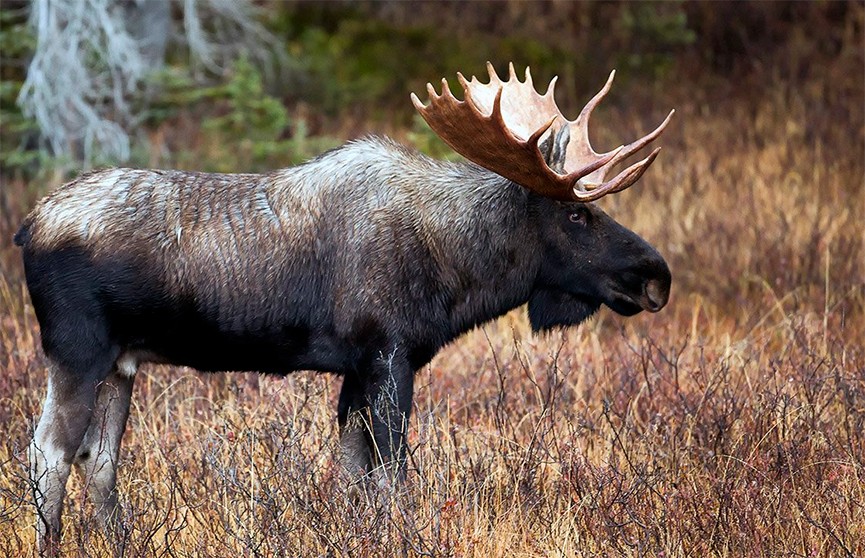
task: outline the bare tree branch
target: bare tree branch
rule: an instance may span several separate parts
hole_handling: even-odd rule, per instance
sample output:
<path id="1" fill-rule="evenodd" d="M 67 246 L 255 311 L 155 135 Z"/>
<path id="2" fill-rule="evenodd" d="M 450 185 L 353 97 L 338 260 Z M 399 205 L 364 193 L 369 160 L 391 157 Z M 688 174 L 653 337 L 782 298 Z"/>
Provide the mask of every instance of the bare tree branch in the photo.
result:
<path id="1" fill-rule="evenodd" d="M 23 112 L 37 121 L 45 142 L 53 154 L 89 165 L 97 158 L 117 162 L 128 160 L 130 155 L 130 133 L 134 131 L 145 102 L 148 91 L 148 81 L 163 64 L 169 42 L 175 40 L 188 48 L 193 74 L 198 80 L 203 79 L 205 71 L 221 74 L 241 53 L 246 55 L 269 75 L 273 61 L 282 62 L 276 39 L 257 21 L 258 11 L 245 0 L 183 0 L 183 32 L 177 37 L 172 35 L 171 4 L 168 0 L 33 0 L 30 20 L 37 39 L 37 46 L 17 102 Z"/>

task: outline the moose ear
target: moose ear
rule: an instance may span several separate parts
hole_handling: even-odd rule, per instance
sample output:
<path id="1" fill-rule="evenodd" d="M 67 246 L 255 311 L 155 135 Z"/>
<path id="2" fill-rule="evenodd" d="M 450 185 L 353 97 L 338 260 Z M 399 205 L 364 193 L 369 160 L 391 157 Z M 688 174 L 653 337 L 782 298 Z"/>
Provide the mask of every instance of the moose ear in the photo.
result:
<path id="1" fill-rule="evenodd" d="M 555 135 L 555 138 L 548 162 L 547 163 L 553 170 L 562 175 L 566 174 L 565 167 L 567 152 L 567 147 L 570 140 L 570 126 L 562 126 Z"/>
<path id="2" fill-rule="evenodd" d="M 560 291 L 541 289 L 533 292 L 528 303 L 528 314 L 532 330 L 536 333 L 553 329 L 559 327 L 578 325 L 594 314 L 600 308 L 600 303 L 593 300 L 580 299 Z"/>
<path id="3" fill-rule="evenodd" d="M 565 169 L 565 164 L 567 148 L 570 138 L 570 130 L 568 126 L 563 126 L 557 131 L 551 130 L 539 144 L 538 148 L 546 163 L 552 170 L 561 175 L 566 174 Z"/>
<path id="4" fill-rule="evenodd" d="M 554 139 L 554 135 L 552 132 L 544 135 L 546 136 L 541 140 L 538 145 L 538 149 L 548 166 L 551 164 L 551 158 L 553 147 Z"/>

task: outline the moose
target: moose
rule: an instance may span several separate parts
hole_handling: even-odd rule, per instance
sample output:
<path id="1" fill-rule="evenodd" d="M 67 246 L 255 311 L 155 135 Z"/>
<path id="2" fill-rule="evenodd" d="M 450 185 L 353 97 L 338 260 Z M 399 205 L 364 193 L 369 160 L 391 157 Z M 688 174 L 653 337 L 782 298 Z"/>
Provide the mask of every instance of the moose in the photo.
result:
<path id="1" fill-rule="evenodd" d="M 607 180 L 610 169 L 660 136 L 674 111 L 652 132 L 634 142 L 599 155 L 587 138 L 590 114 L 611 88 L 615 71 L 573 122 L 562 115 L 554 99 L 555 77 L 543 96 L 535 89 L 528 67 L 521 81 L 511 64 L 505 81 L 488 62 L 489 83 L 457 74 L 465 99 L 454 97 L 444 78 L 440 95 L 430 83 L 428 104 L 411 94 L 413 105 L 438 136 L 469 161 L 447 162 L 431 159 L 386 138 L 371 136 L 353 141 L 298 166 L 261 174 L 226 174 L 117 168 L 85 173 L 39 201 L 13 239 L 21 247 L 26 279 L 48 367 L 47 392 L 29 452 L 40 549 L 58 548 L 67 479 L 74 465 L 83 475 L 100 520 L 110 526 L 117 517 L 116 469 L 138 365 L 145 362 L 185 365 L 201 371 L 252 371 L 282 375 L 299 369 L 335 373 L 343 378 L 337 412 L 344 468 L 352 479 L 377 474 L 396 480 L 404 474 L 406 431 L 412 400 L 414 375 L 444 346 L 465 332 L 526 303 L 531 328 L 537 332 L 580 324 L 604 305 L 624 316 L 661 310 L 668 300 L 672 277 L 664 258 L 641 238 L 613 220 L 591 202 L 634 185 L 657 156 L 660 148 Z"/>

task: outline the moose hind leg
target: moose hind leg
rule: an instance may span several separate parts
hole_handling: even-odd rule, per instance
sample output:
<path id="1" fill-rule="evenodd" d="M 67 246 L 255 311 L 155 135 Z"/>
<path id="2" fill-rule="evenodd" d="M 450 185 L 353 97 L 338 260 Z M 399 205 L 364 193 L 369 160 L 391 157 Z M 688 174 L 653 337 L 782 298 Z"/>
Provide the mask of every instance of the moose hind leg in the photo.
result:
<path id="1" fill-rule="evenodd" d="M 53 554 L 58 551 L 62 508 L 68 478 L 75 455 L 88 428 L 97 397 L 100 382 L 112 368 L 112 355 L 102 354 L 91 359 L 89 363 L 71 367 L 53 361 L 49 367 L 48 387 L 42 413 L 29 448 L 31 482 L 37 515 L 37 537 L 40 550 L 43 554 Z"/>
<path id="2" fill-rule="evenodd" d="M 134 380 L 134 376 L 127 371 L 116 369 L 101 385 L 92 418 L 83 440 L 75 455 L 74 463 L 85 480 L 84 486 L 93 504 L 100 521 L 109 533 L 115 533 L 120 519 L 117 494 L 115 488 L 117 467 L 121 442 L 128 418 Z"/>

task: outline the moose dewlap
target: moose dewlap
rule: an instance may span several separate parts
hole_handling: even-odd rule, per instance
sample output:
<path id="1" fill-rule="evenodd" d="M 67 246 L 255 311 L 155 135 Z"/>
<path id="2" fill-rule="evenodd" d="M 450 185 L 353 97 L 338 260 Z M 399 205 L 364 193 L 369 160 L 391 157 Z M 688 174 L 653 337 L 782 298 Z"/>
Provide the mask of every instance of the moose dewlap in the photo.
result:
<path id="1" fill-rule="evenodd" d="M 577 325 L 604 305 L 623 315 L 660 310 L 667 302 L 671 281 L 669 268 L 655 249 L 588 202 L 631 186 L 654 160 L 658 150 L 607 180 L 610 169 L 660 135 L 671 116 L 643 139 L 599 155 L 588 142 L 587 127 L 591 112 L 611 86 L 613 75 L 573 122 L 561 115 L 553 98 L 554 79 L 544 96 L 536 92 L 527 69 L 524 82 L 517 78 L 511 64 L 509 78 L 503 82 L 489 66 L 490 83 L 458 76 L 466 99 L 455 99 L 444 80 L 441 95 L 430 85 L 427 106 L 412 94 L 413 104 L 439 136 L 471 162 L 451 163 L 431 159 L 382 137 L 355 140 L 299 166 L 263 174 L 212 174 L 176 171 L 113 169 L 84 174 L 39 202 L 16 234 L 49 368 L 47 393 L 30 452 L 40 546 L 49 552 L 57 548 L 66 481 L 73 466 L 79 468 L 104 523 L 110 529 L 119 513 L 114 478 L 137 366 L 142 362 L 174 363 L 204 371 L 247 370 L 283 375 L 299 369 L 336 373 L 344 378 L 337 411 L 346 471 L 361 476 L 377 470 L 399 476 L 405 460 L 406 425 L 411 406 L 414 374 L 444 345 L 471 329 L 526 303 L 534 330 Z"/>

